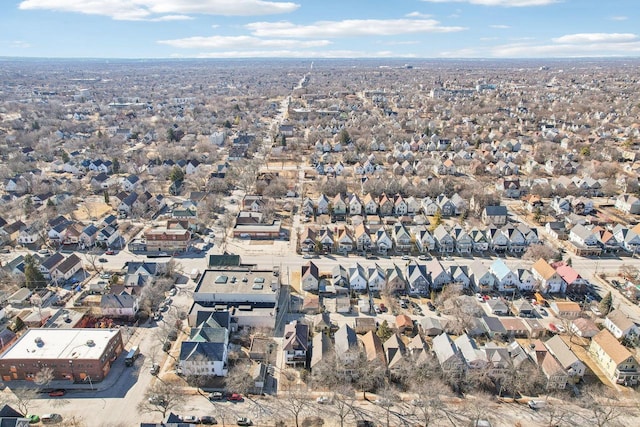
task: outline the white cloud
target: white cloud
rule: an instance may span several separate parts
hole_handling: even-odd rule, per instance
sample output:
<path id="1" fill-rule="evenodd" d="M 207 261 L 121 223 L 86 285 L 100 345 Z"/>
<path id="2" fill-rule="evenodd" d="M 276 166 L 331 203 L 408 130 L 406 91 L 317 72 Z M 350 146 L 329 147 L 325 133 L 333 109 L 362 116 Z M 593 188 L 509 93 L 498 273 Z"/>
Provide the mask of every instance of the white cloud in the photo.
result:
<path id="1" fill-rule="evenodd" d="M 628 17 L 626 16 L 614 16 L 610 18 L 610 19 L 614 21 L 624 21 L 628 19 Z"/>
<path id="2" fill-rule="evenodd" d="M 431 18 L 432 16 L 433 15 L 426 14 L 419 12 L 415 11 L 406 14 L 405 17 L 412 18 Z"/>
<path id="3" fill-rule="evenodd" d="M 15 40 L 10 42 L 9 43 L 9 47 L 13 49 L 23 49 L 30 48 L 31 44 L 25 41 L 21 40 Z"/>
<path id="4" fill-rule="evenodd" d="M 398 58 L 402 57 L 407 58 L 416 58 L 415 54 L 399 54 L 396 52 L 386 51 L 372 52 L 345 50 L 332 50 L 312 51 L 290 50 L 256 50 L 252 51 L 228 51 L 208 53 L 201 53 L 195 56 L 198 58 L 348 58 Z M 185 57 L 181 55 L 173 55 L 173 57 Z"/>
<path id="5" fill-rule="evenodd" d="M 562 0 L 421 0 L 425 2 L 436 3 L 467 3 L 477 5 L 489 6 L 512 7 L 542 6 L 557 3 Z"/>
<path id="6" fill-rule="evenodd" d="M 552 39 L 553 42 L 558 43 L 622 43 L 636 40 L 639 36 L 629 33 L 579 33 L 577 34 L 571 34 Z"/>
<path id="7" fill-rule="evenodd" d="M 383 36 L 404 34 L 457 32 L 467 30 L 463 27 L 452 27 L 440 26 L 438 21 L 430 19 L 396 19 L 382 20 L 371 19 L 367 20 L 319 21 L 309 25 L 297 25 L 287 21 L 273 22 L 256 22 L 245 25 L 255 36 L 266 37 L 288 37 L 303 38 L 326 37 L 330 38 L 339 37 L 362 36 Z"/>
<path id="8" fill-rule="evenodd" d="M 499 29 L 508 29 L 512 27 L 508 25 L 506 25 L 494 24 L 489 26 L 490 28 Z"/>
<path id="9" fill-rule="evenodd" d="M 165 15 L 163 16 L 149 19 L 149 21 L 156 22 L 175 21 L 186 20 L 190 20 L 194 19 L 193 17 L 186 15 Z"/>
<path id="10" fill-rule="evenodd" d="M 570 34 L 552 39 L 548 42 L 526 42 L 522 41 L 492 46 L 484 46 L 465 48 L 453 51 L 442 52 L 440 55 L 444 57 L 452 57 L 485 58 L 489 57 L 500 58 L 538 58 L 551 57 L 555 58 L 570 57 L 606 57 L 637 56 L 640 52 L 640 38 L 634 34 L 600 33 L 585 33 L 583 34 Z"/>
<path id="11" fill-rule="evenodd" d="M 48 10 L 62 12 L 71 12 L 95 15 L 107 16 L 117 20 L 157 20 L 163 17 L 158 15 L 184 15 L 189 14 L 252 16 L 294 12 L 301 5 L 291 2 L 260 0 L 89 0 L 24 0 L 18 5 L 21 10 Z"/>
<path id="12" fill-rule="evenodd" d="M 303 49 L 326 46 L 332 43 L 327 40 L 317 40 L 305 41 L 286 39 L 264 39 L 248 36 L 212 36 L 210 37 L 193 37 L 169 40 L 161 40 L 157 43 L 179 48 L 186 49 L 253 49 L 268 48 L 281 49 Z"/>

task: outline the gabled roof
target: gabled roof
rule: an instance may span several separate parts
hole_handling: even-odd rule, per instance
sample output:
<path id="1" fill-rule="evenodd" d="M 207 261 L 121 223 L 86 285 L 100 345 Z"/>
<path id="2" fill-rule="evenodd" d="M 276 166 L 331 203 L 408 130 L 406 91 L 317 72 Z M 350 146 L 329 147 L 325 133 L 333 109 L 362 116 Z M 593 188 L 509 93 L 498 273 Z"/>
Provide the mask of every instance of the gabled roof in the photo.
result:
<path id="1" fill-rule="evenodd" d="M 336 332 L 334 336 L 335 344 L 336 351 L 338 355 L 346 353 L 350 351 L 358 348 L 358 342 L 356 334 L 354 330 L 349 325 L 343 324 Z"/>
<path id="2" fill-rule="evenodd" d="M 42 267 L 50 271 L 64 260 L 64 256 L 60 253 L 56 252 L 43 261 L 41 264 Z"/>
<path id="3" fill-rule="evenodd" d="M 582 363 L 575 354 L 564 341 L 560 335 L 556 335 L 544 343 L 549 352 L 555 357 L 563 368 L 567 369 L 577 362 Z"/>
<path id="4" fill-rule="evenodd" d="M 633 355 L 628 349 L 618 342 L 618 341 L 607 329 L 603 329 L 591 339 L 592 341 L 599 345 L 602 349 L 617 365 L 623 362 Z"/>
<path id="5" fill-rule="evenodd" d="M 607 315 L 607 319 L 619 328 L 620 330 L 625 331 L 636 325 L 625 313 L 620 310 L 616 309 L 611 312 Z"/>
<path id="6" fill-rule="evenodd" d="M 486 206 L 484 212 L 487 216 L 506 216 L 508 215 L 508 211 L 506 206 Z"/>
<path id="7" fill-rule="evenodd" d="M 382 343 L 380 339 L 373 331 L 369 331 L 361 338 L 367 357 L 367 361 L 372 361 L 376 359 L 380 360 L 382 363 L 386 364 L 384 348 Z"/>
<path id="8" fill-rule="evenodd" d="M 284 333 L 283 350 L 288 351 L 298 350 L 297 351 L 303 350 L 307 351 L 309 347 L 308 345 L 309 331 L 309 326 L 298 321 L 294 321 L 285 325 Z"/>
<path id="9" fill-rule="evenodd" d="M 100 304 L 101 308 L 122 308 L 131 309 L 135 306 L 137 298 L 125 293 L 123 294 L 112 294 L 102 295 Z"/>
<path id="10" fill-rule="evenodd" d="M 215 342 L 216 343 L 191 341 L 183 341 L 181 344 L 179 360 L 182 361 L 196 361 L 201 357 L 209 361 L 224 361 L 225 345 L 226 344 Z"/>
<path id="11" fill-rule="evenodd" d="M 63 262 L 58 265 L 57 265 L 56 269 L 62 273 L 63 274 L 65 274 L 73 268 L 79 263 L 83 263 L 82 262 L 78 256 L 74 254 L 70 254 Z"/>
<path id="12" fill-rule="evenodd" d="M 552 277 L 556 272 L 554 268 L 545 260 L 541 258 L 532 265 L 532 270 L 537 272 L 542 278 L 546 280 Z"/>

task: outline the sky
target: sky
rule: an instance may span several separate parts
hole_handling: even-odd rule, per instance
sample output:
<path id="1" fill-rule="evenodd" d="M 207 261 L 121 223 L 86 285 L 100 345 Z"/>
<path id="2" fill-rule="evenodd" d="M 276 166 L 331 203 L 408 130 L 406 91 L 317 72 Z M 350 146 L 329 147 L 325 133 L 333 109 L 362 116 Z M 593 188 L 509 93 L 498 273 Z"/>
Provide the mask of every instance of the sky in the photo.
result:
<path id="1" fill-rule="evenodd" d="M 582 57 L 640 57 L 640 0 L 0 0 L 0 57 L 113 58 L 559 58 Z"/>

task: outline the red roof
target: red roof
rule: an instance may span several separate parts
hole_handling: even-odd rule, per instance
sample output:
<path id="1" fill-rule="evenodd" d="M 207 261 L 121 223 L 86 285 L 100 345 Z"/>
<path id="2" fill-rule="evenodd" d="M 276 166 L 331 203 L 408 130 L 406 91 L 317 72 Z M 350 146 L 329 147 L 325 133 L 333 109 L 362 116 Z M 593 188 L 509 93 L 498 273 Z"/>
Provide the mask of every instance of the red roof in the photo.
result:
<path id="1" fill-rule="evenodd" d="M 575 283 L 573 282 L 582 276 L 574 269 L 571 266 L 565 265 L 561 266 L 559 266 L 556 271 L 564 280 L 567 284 Z"/>

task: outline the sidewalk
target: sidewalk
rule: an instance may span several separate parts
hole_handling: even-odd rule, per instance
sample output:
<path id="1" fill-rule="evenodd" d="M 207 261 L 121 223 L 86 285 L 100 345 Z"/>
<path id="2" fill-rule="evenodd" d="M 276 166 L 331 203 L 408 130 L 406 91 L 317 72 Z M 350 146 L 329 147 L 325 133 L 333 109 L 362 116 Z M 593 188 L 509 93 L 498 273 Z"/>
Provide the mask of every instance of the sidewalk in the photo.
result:
<path id="1" fill-rule="evenodd" d="M 112 387 L 119 379 L 127 368 L 124 362 L 126 351 L 124 351 L 113 364 L 109 372 L 104 380 L 99 382 L 81 382 L 73 383 L 68 380 L 54 380 L 44 385 L 39 385 L 32 381 L 16 380 L 5 382 L 8 389 L 21 388 L 32 389 L 46 391 L 44 390 L 62 389 L 69 391 L 85 391 L 98 392 L 106 390 Z"/>

